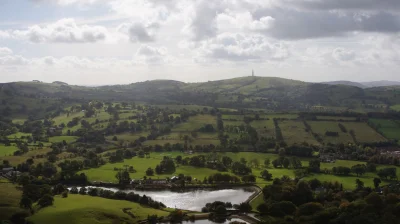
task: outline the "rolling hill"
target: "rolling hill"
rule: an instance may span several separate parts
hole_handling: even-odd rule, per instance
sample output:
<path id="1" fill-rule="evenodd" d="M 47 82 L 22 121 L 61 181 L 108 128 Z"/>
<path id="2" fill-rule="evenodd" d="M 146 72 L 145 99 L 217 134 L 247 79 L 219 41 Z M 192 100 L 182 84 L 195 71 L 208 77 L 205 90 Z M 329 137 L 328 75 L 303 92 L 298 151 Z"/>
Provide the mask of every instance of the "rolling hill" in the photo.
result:
<path id="1" fill-rule="evenodd" d="M 57 107 L 57 103 L 80 102 L 84 100 L 101 100 L 134 101 L 146 102 L 156 104 L 193 104 L 219 107 L 240 108 L 263 108 L 277 111 L 288 110 L 306 110 L 314 106 L 336 107 L 342 109 L 351 109 L 360 108 L 367 104 L 380 105 L 392 105 L 400 103 L 400 89 L 384 87 L 366 88 L 356 87 L 354 83 L 336 82 L 338 84 L 311 83 L 274 77 L 258 77 L 251 76 L 231 79 L 198 83 L 187 83 L 170 80 L 158 80 L 134 83 L 126 85 L 118 85 L 91 87 L 69 85 L 62 82 L 47 83 L 37 82 L 17 82 L 0 84 L 0 98 L 3 102 L 0 106 L 0 111 L 8 106 L 15 110 L 25 107 L 52 111 L 51 107 Z"/>

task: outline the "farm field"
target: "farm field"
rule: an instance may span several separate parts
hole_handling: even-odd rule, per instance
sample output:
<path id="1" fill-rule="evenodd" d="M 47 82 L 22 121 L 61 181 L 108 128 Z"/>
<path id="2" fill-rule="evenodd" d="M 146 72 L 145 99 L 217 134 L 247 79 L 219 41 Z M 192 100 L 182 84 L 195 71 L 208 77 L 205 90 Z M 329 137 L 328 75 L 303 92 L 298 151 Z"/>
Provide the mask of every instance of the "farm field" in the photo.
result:
<path id="1" fill-rule="evenodd" d="M 386 140 L 383 136 L 378 133 L 373 129 L 366 123 L 358 122 L 344 122 L 343 124 L 350 133 L 350 129 L 355 131 L 356 139 L 359 142 L 367 143 L 371 142 L 375 142 L 386 141 Z"/>
<path id="2" fill-rule="evenodd" d="M 339 123 L 340 122 L 330 121 L 308 121 L 307 123 L 310 125 L 314 133 L 316 133 L 321 136 L 325 144 L 326 143 L 338 144 L 343 143 L 354 143 L 353 139 L 349 133 L 342 132 L 338 125 Z M 327 131 L 340 133 L 339 134 L 339 136 L 335 137 L 325 135 Z"/>
<path id="3" fill-rule="evenodd" d="M 8 156 L 13 155 L 14 152 L 18 150 L 18 147 L 14 145 L 10 146 L 0 145 L 0 156 Z"/>
<path id="4" fill-rule="evenodd" d="M 24 162 L 28 159 L 40 155 L 46 155 L 46 153 L 50 152 L 52 150 L 49 148 L 45 147 L 41 149 L 32 149 L 28 152 L 22 155 L 18 156 L 8 156 L 10 155 L 2 156 L 0 154 L 0 161 L 3 160 L 7 160 L 11 163 L 9 164 L 15 165 L 15 166 Z M 47 161 L 47 160 L 46 156 L 42 157 L 44 158 L 35 158 L 35 163 L 43 162 Z"/>
<path id="5" fill-rule="evenodd" d="M 393 139 L 400 140 L 400 123 L 399 125 L 398 121 L 381 119 L 380 119 L 369 119 L 369 123 L 370 122 L 375 125 L 380 132 L 387 138 L 389 139 Z"/>
<path id="6" fill-rule="evenodd" d="M 282 132 L 283 137 L 286 143 L 290 145 L 297 143 L 299 144 L 305 142 L 309 144 L 316 145 L 320 145 L 318 141 L 316 141 L 312 134 L 305 131 L 305 127 L 302 121 L 280 121 L 278 124 Z"/>
<path id="7" fill-rule="evenodd" d="M 3 220 L 9 219 L 14 212 L 20 211 L 19 204 L 22 193 L 23 192 L 17 189 L 17 185 L 11 183 L 7 180 L 1 177 L 0 178 L 0 221 Z"/>
<path id="8" fill-rule="evenodd" d="M 188 121 L 177 125 L 172 129 L 172 131 L 177 132 L 181 132 L 185 131 L 188 132 L 192 131 L 196 131 L 203 127 L 203 126 L 207 124 L 212 124 L 216 129 L 216 117 L 211 115 L 196 115 L 198 116 L 189 117 Z"/>
<path id="9" fill-rule="evenodd" d="M 167 212 L 142 206 L 136 203 L 126 201 L 106 199 L 104 198 L 69 194 L 67 198 L 62 198 L 59 196 L 54 197 L 54 205 L 42 209 L 29 218 L 29 220 L 35 223 L 55 223 L 62 224 L 77 223 L 84 224 L 97 223 L 101 224 L 116 223 L 137 223 L 138 221 L 147 219 L 148 215 L 168 216 Z M 136 217 L 134 218 L 123 212 L 123 208 L 131 208 L 130 212 Z"/>
<path id="10" fill-rule="evenodd" d="M 125 133 L 117 134 L 116 133 L 117 141 L 123 140 L 121 141 L 128 141 L 133 142 L 141 137 L 147 137 L 149 134 L 149 132 L 138 132 L 136 133 Z M 108 136 L 105 138 L 109 141 L 113 141 L 112 140 L 114 136 L 114 135 L 112 136 Z"/>
<path id="11" fill-rule="evenodd" d="M 252 121 L 250 124 L 251 126 L 256 129 L 258 134 L 263 137 L 275 137 L 275 129 L 274 124 L 272 119 L 268 119 L 270 120 L 266 120 Z"/>
<path id="12" fill-rule="evenodd" d="M 394 105 L 389 108 L 396 111 L 400 111 L 400 104 L 396 104 L 398 105 Z"/>
<path id="13" fill-rule="evenodd" d="M 342 121 L 354 121 L 357 119 L 354 117 L 345 117 L 329 116 L 317 116 L 317 120 L 327 120 Z"/>
<path id="14" fill-rule="evenodd" d="M 77 140 L 79 138 L 75 136 L 53 136 L 55 137 L 50 137 L 49 140 L 49 142 L 53 143 L 54 142 L 61 142 L 65 140 L 67 143 L 71 143 Z"/>

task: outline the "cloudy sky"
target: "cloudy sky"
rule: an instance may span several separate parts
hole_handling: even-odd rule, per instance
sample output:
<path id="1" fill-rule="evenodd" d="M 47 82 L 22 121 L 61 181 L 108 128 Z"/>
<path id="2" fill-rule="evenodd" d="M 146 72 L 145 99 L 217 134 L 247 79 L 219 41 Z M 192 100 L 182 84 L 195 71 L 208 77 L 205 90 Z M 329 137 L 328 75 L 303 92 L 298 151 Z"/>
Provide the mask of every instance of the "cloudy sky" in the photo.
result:
<path id="1" fill-rule="evenodd" d="M 0 0 L 0 83 L 21 80 L 63 81 L 73 84 L 95 85 L 108 84 L 120 84 L 157 79 L 171 79 L 189 82 L 196 82 L 246 76 L 254 69 L 257 76 L 273 76 L 314 82 L 338 80 L 365 81 L 382 80 L 400 80 L 400 0 L 189 0 Z"/>

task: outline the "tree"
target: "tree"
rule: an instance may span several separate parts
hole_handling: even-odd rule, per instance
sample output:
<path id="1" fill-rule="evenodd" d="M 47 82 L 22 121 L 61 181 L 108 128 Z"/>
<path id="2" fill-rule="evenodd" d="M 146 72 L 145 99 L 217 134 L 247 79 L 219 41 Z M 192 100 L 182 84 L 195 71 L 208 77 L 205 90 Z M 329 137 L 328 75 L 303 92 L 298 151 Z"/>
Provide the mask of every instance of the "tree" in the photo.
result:
<path id="1" fill-rule="evenodd" d="M 272 174 L 267 171 L 269 170 L 265 170 L 260 173 L 260 174 L 262 178 L 269 181 L 270 180 L 272 180 Z"/>
<path id="2" fill-rule="evenodd" d="M 290 164 L 290 160 L 289 159 L 285 157 L 283 160 L 283 164 L 284 168 L 288 168 Z"/>
<path id="3" fill-rule="evenodd" d="M 19 204 L 21 208 L 30 209 L 32 208 L 32 200 L 26 196 L 23 196 L 21 199 Z"/>
<path id="4" fill-rule="evenodd" d="M 364 188 L 364 182 L 359 179 L 356 179 L 356 190 L 360 190 Z"/>
<path id="5" fill-rule="evenodd" d="M 375 186 L 373 187 L 378 188 L 381 182 L 381 179 L 379 178 L 375 178 L 373 179 L 374 185 Z"/>
<path id="6" fill-rule="evenodd" d="M 264 165 L 265 167 L 269 167 L 271 162 L 269 158 L 268 158 L 264 160 Z"/>
<path id="7" fill-rule="evenodd" d="M 238 207 L 239 212 L 244 213 L 248 213 L 252 211 L 252 206 L 248 203 L 240 203 L 239 205 L 239 209 Z"/>
<path id="8" fill-rule="evenodd" d="M 223 156 L 222 161 L 223 165 L 226 167 L 230 167 L 232 165 L 233 161 L 230 157 L 226 156 Z"/>
<path id="9" fill-rule="evenodd" d="M 81 187 L 79 190 L 79 194 L 84 195 L 87 193 L 87 188 L 85 187 Z"/>
<path id="10" fill-rule="evenodd" d="M 43 208 L 46 207 L 53 205 L 54 200 L 53 196 L 52 196 L 48 194 L 45 195 L 41 198 L 39 199 L 38 204 L 39 205 Z"/>
<path id="11" fill-rule="evenodd" d="M 129 172 L 126 170 L 122 171 L 120 171 L 115 175 L 117 176 L 115 176 L 118 181 L 118 182 L 120 185 L 129 184 L 131 180 Z"/>
<path id="12" fill-rule="evenodd" d="M 154 174 L 154 170 L 153 169 L 149 167 L 146 171 L 146 175 L 149 176 L 153 176 Z"/>

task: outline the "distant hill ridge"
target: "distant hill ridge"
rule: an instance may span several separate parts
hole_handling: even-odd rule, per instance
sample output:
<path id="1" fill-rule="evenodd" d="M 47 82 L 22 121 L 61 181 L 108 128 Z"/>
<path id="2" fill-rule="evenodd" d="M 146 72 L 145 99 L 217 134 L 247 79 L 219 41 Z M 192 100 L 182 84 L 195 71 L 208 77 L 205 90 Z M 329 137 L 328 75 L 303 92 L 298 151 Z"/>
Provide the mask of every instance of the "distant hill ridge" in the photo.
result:
<path id="1" fill-rule="evenodd" d="M 327 82 L 323 82 L 323 84 L 336 85 L 342 85 L 355 86 L 361 88 L 370 88 L 379 87 L 396 86 L 400 86 L 400 82 L 396 81 L 389 81 L 384 80 L 380 81 L 362 82 L 340 81 L 335 81 Z"/>
<path id="2" fill-rule="evenodd" d="M 371 105 L 391 105 L 400 104 L 400 86 L 367 88 L 370 86 L 388 84 L 398 84 L 395 82 L 359 83 L 344 81 L 340 81 L 324 83 L 313 83 L 275 77 L 266 77 L 249 76 L 237 78 L 195 83 L 187 83 L 171 80 L 156 80 L 140 82 L 124 85 L 113 85 L 89 87 L 85 86 L 69 85 L 63 82 L 46 83 L 40 82 L 17 82 L 0 84 L 0 93 L 9 96 L 20 96 L 75 99 L 96 100 L 110 100 L 147 102 L 157 104 L 193 104 L 219 107 L 256 108 L 264 108 L 276 110 L 303 110 L 315 106 L 327 106 L 341 108 L 351 108 L 362 107 L 366 104 Z"/>

